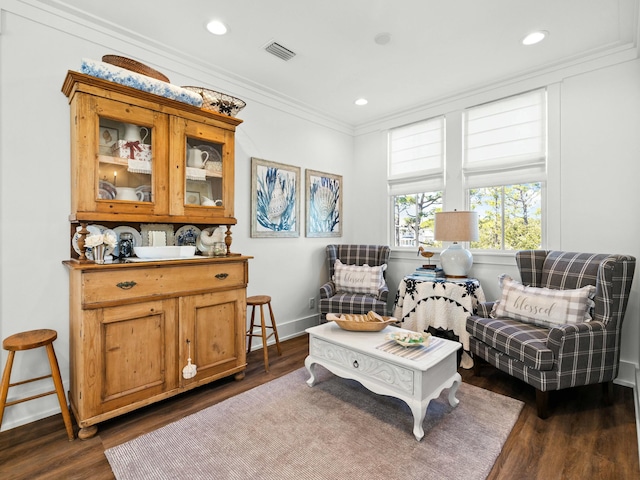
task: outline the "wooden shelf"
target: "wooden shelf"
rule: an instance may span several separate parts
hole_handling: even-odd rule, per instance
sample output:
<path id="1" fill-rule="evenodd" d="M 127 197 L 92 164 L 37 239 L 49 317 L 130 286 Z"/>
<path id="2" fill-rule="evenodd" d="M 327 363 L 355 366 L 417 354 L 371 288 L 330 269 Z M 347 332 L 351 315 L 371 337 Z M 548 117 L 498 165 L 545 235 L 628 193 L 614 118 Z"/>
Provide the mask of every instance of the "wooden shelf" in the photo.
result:
<path id="1" fill-rule="evenodd" d="M 98 155 L 98 161 L 102 164 L 118 165 L 119 166 L 128 167 L 128 159 L 120 157 L 107 155 Z M 222 172 L 213 171 L 205 169 L 205 173 L 206 177 L 211 178 L 222 178 Z M 151 174 L 151 171 L 148 173 Z"/>

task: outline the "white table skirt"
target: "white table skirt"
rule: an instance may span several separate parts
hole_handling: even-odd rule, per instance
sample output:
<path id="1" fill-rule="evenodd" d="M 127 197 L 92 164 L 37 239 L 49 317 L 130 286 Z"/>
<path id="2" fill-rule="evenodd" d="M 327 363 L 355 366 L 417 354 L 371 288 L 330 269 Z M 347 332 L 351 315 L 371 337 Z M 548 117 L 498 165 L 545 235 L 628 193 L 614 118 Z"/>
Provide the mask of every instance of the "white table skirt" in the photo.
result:
<path id="1" fill-rule="evenodd" d="M 459 338 L 465 351 L 469 351 L 469 335 L 466 329 L 466 320 L 468 316 L 473 314 L 475 307 L 486 300 L 478 279 L 443 280 L 427 280 L 407 275 L 400 283 L 395 304 L 394 315 L 401 323 L 402 328 L 415 331 L 425 331 L 430 327 L 453 331 Z"/>

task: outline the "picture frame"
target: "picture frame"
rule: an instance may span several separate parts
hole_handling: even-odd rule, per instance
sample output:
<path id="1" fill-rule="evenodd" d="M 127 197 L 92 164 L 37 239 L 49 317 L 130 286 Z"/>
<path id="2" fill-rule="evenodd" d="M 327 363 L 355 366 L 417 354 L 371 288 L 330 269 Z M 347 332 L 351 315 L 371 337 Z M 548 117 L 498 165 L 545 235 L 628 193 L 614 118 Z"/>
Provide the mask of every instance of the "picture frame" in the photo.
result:
<path id="1" fill-rule="evenodd" d="M 313 170 L 306 169 L 306 237 L 342 237 L 342 176 Z"/>
<path id="2" fill-rule="evenodd" d="M 99 129 L 99 153 L 102 155 L 111 155 L 112 153 L 113 146 L 116 145 L 119 139 L 119 130 L 116 128 L 105 127 L 101 126 Z"/>
<path id="3" fill-rule="evenodd" d="M 187 195 L 185 198 L 185 203 L 191 205 L 191 204 L 187 202 L 189 195 L 197 196 L 198 204 L 194 203 L 193 205 L 200 205 L 203 196 L 213 200 L 214 195 L 213 195 L 211 183 L 207 181 L 207 182 L 190 180 L 188 179 L 186 182 L 186 189 Z"/>
<path id="4" fill-rule="evenodd" d="M 300 167 L 293 166 L 252 157 L 251 162 L 251 210 L 250 237 L 300 237 L 300 194 L 301 190 L 300 181 L 301 171 Z"/>
<path id="5" fill-rule="evenodd" d="M 200 205 L 201 203 L 200 194 L 199 192 L 191 191 L 187 191 L 186 194 L 185 200 L 185 204 L 190 205 Z"/>
<path id="6" fill-rule="evenodd" d="M 166 241 L 166 246 L 175 246 L 174 229 L 173 224 L 141 224 L 140 227 L 141 227 L 140 231 L 142 239 L 142 246 L 150 246 L 149 237 L 150 232 L 160 231 L 165 233 Z"/>

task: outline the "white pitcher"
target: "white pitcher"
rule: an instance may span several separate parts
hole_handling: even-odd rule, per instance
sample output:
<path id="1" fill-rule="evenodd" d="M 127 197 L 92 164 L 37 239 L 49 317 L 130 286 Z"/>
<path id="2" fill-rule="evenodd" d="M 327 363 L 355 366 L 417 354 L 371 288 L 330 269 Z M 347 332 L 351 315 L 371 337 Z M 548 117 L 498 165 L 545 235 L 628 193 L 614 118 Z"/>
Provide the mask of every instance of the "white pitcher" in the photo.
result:
<path id="1" fill-rule="evenodd" d="M 133 142 L 137 141 L 141 143 L 144 143 L 150 131 L 145 127 L 141 127 L 137 125 L 124 123 L 124 128 L 125 126 L 124 139 L 128 142 Z"/>
<path id="2" fill-rule="evenodd" d="M 206 163 L 209 159 L 209 154 L 207 151 L 203 151 L 197 148 L 188 147 L 187 154 L 187 166 L 194 168 L 205 168 Z"/>
<path id="3" fill-rule="evenodd" d="M 117 191 L 115 199 L 117 200 L 136 201 L 143 201 L 144 197 L 144 193 L 140 191 L 136 191 L 136 189 L 132 187 L 117 187 Z"/>

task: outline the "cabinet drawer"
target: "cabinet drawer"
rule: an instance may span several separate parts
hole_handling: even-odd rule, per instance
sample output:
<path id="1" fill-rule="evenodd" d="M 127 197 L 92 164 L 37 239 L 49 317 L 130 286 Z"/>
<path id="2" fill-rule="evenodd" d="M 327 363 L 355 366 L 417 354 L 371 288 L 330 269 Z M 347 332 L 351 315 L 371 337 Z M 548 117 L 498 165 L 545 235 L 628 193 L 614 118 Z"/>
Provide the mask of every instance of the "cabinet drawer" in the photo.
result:
<path id="1" fill-rule="evenodd" d="M 413 371 L 398 365 L 331 343 L 311 335 L 309 349 L 310 355 L 329 363 L 350 371 L 353 378 L 370 380 L 404 394 L 413 394 L 414 388 L 414 380 Z"/>
<path id="2" fill-rule="evenodd" d="M 157 298 L 165 298 L 238 287 L 246 285 L 245 266 L 244 262 L 236 263 L 151 267 L 113 269 L 101 271 L 87 271 L 82 274 L 82 296 L 84 308 L 96 307 L 113 304 L 132 299 Z"/>

